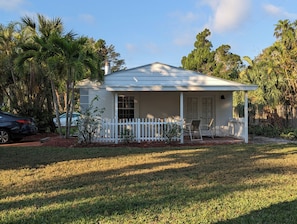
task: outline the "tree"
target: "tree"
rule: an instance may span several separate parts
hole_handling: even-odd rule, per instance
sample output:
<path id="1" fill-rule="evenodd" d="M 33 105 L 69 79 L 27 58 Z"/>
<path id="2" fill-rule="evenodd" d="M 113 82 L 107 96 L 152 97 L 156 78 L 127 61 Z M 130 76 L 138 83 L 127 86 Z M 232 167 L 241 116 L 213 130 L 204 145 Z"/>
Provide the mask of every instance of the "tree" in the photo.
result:
<path id="1" fill-rule="evenodd" d="M 37 23 L 29 17 L 23 17 L 22 21 L 24 28 L 31 32 L 31 38 L 26 42 L 21 45 L 22 52 L 20 53 L 18 58 L 16 62 L 18 67 L 21 68 L 29 65 L 30 67 L 34 66 L 38 72 L 39 79 L 44 81 L 40 83 L 40 86 L 43 86 L 44 92 L 46 96 L 48 113 L 45 115 L 47 116 L 42 118 L 49 123 L 52 130 L 54 129 L 54 125 L 52 119 L 53 110 L 52 103 L 53 103 L 57 117 L 59 116 L 58 103 L 56 93 L 56 86 L 62 78 L 60 74 L 56 73 L 58 68 L 52 66 L 53 62 L 59 60 L 54 53 L 55 51 L 55 47 L 52 43 L 55 38 L 61 38 L 63 31 L 63 26 L 62 22 L 60 18 L 56 18 L 51 20 L 46 19 L 43 15 L 37 14 L 38 19 Z M 68 33 L 67 35 L 72 35 L 72 33 Z"/>
<path id="2" fill-rule="evenodd" d="M 190 53 L 182 58 L 182 64 L 183 68 L 199 72 L 204 74 L 211 75 L 231 80 L 237 80 L 239 73 L 240 69 L 242 69 L 242 62 L 240 56 L 237 55 L 230 52 L 231 47 L 228 45 L 222 45 L 216 49 L 212 51 L 212 43 L 207 39 L 211 34 L 210 30 L 206 29 L 200 33 L 196 36 L 196 40 L 194 44 L 195 49 Z"/>
<path id="3" fill-rule="evenodd" d="M 75 98 L 77 95 L 74 90 L 75 83 L 81 79 L 91 77 L 101 81 L 105 75 L 102 69 L 104 60 L 109 60 L 112 65 L 112 71 L 116 71 L 124 68 L 125 60 L 119 59 L 120 54 L 116 52 L 113 45 L 107 46 L 104 40 L 100 39 L 97 43 L 93 39 L 85 37 L 78 37 L 72 32 L 64 33 L 64 28 L 61 18 L 48 19 L 37 13 L 37 20 L 26 16 L 22 18 L 20 23 L 12 23 L 7 26 L 0 25 L 0 91 L 0 100 L 5 96 L 5 101 L 9 102 L 9 108 L 17 112 L 32 116 L 41 124 L 39 127 L 50 126 L 52 131 L 56 130 L 52 118 L 55 112 L 57 119 L 61 112 L 65 112 L 70 117 L 71 113 L 76 105 Z M 69 134 L 69 128 L 66 132 L 66 138 Z M 69 126 L 72 121 L 68 120 Z M 61 126 L 59 130 L 61 135 Z"/>
<path id="4" fill-rule="evenodd" d="M 82 79 L 84 73 L 88 72 L 92 74 L 96 74 L 98 70 L 97 63 L 97 58 L 92 50 L 86 46 L 87 38 L 82 37 L 75 39 L 65 36 L 67 37 L 62 38 L 58 38 L 53 41 L 53 45 L 57 47 L 57 51 L 55 52 L 60 59 L 60 63 L 66 76 L 66 138 L 68 138 L 70 134 L 70 129 L 71 119 L 75 104 L 74 99 L 75 95 L 74 88 L 76 81 Z"/>
<path id="5" fill-rule="evenodd" d="M 288 20 L 280 20 L 275 27 L 274 36 L 276 37 L 276 41 L 273 45 L 268 47 L 259 55 L 253 60 L 247 57 L 243 57 L 248 63 L 248 65 L 242 72 L 240 77 L 244 82 L 256 84 L 259 86 L 258 90 L 253 93 L 254 98 L 257 99 L 258 104 L 264 105 L 272 109 L 276 108 L 277 106 L 281 106 L 287 110 L 286 115 L 286 124 L 288 124 L 288 120 L 289 114 L 293 114 L 289 111 L 297 105 L 297 100 L 296 96 L 297 92 L 297 38 L 297 21 L 292 23 Z"/>
<path id="6" fill-rule="evenodd" d="M 210 35 L 211 34 L 210 30 L 206 29 L 204 31 L 198 34 L 197 34 L 195 43 L 194 44 L 195 49 L 190 52 L 186 58 L 186 56 L 182 57 L 181 63 L 183 68 L 195 71 L 206 74 L 211 75 L 213 70 L 214 70 L 214 56 L 215 52 L 211 51 L 212 45 L 212 43 L 207 39 Z"/>
<path id="7" fill-rule="evenodd" d="M 230 52 L 231 47 L 228 45 L 222 45 L 216 49 L 214 58 L 215 62 L 215 68 L 213 74 L 215 76 L 230 80 L 238 80 L 239 73 L 243 66 L 243 64 L 239 55 L 234 54 Z"/>

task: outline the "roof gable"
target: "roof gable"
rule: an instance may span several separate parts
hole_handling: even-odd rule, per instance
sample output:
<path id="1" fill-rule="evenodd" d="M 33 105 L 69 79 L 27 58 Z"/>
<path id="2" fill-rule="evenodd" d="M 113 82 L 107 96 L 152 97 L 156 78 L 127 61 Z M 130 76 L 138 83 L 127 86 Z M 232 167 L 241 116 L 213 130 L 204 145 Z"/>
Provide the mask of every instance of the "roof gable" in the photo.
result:
<path id="1" fill-rule="evenodd" d="M 206 75 L 192 71 L 156 62 L 154 63 L 138 67 L 109 74 L 105 76 L 104 83 L 108 91 L 220 91 L 250 90 L 254 90 L 258 87 L 254 85 L 247 85 L 211 76 Z"/>

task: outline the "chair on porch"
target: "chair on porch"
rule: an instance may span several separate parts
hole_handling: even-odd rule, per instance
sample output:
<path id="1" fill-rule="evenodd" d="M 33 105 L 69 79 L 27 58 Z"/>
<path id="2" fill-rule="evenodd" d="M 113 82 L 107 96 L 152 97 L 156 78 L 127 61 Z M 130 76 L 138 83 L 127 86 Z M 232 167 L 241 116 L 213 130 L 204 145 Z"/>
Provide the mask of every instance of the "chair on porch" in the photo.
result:
<path id="1" fill-rule="evenodd" d="M 192 120 L 191 123 L 188 124 L 186 128 L 186 130 L 184 130 L 184 134 L 185 133 L 189 134 L 191 142 L 192 141 L 196 139 L 197 140 L 202 140 L 202 136 L 200 126 L 200 120 Z"/>
<path id="2" fill-rule="evenodd" d="M 209 123 L 205 125 L 201 125 L 200 130 L 201 128 L 202 133 L 203 132 L 209 133 L 208 134 L 212 139 L 214 139 L 213 128 L 214 119 L 212 118 Z"/>

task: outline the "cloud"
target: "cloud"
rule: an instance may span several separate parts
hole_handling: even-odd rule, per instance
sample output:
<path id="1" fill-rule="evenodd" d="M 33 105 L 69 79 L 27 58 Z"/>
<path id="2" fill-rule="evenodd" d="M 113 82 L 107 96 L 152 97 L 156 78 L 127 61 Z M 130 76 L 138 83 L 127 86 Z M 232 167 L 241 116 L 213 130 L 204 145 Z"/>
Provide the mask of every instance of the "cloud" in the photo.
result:
<path id="1" fill-rule="evenodd" d="M 149 53 L 154 54 L 160 53 L 160 49 L 157 44 L 153 43 L 154 42 L 150 42 L 145 44 L 145 48 L 147 49 Z"/>
<path id="2" fill-rule="evenodd" d="M 278 17 L 283 17 L 288 18 L 295 19 L 297 18 L 297 14 L 291 13 L 288 12 L 283 9 L 283 8 L 275 6 L 276 5 L 268 4 L 264 4 L 263 7 L 264 11 L 270 15 Z"/>
<path id="3" fill-rule="evenodd" d="M 0 0 L 0 10 L 12 11 L 19 8 L 24 2 L 24 0 Z"/>
<path id="4" fill-rule="evenodd" d="M 185 12 L 183 12 L 177 11 L 170 14 L 172 25 L 171 29 L 172 33 L 171 37 L 173 37 L 172 43 L 176 46 L 185 46 L 192 45 L 198 30 L 199 30 L 199 22 L 203 20 L 202 15 L 196 12 L 191 11 Z"/>
<path id="5" fill-rule="evenodd" d="M 95 21 L 95 17 L 89 14 L 80 14 L 79 17 L 80 20 L 88 24 L 94 24 L 96 20 Z"/>
<path id="6" fill-rule="evenodd" d="M 138 48 L 134 45 L 135 44 L 127 43 L 125 47 L 126 48 L 128 52 L 135 52 L 137 49 Z"/>
<path id="7" fill-rule="evenodd" d="M 185 46 L 192 45 L 195 40 L 194 37 L 195 39 L 195 33 L 190 33 L 190 32 L 188 33 L 184 32 L 175 37 L 173 41 L 174 45 L 179 46 Z"/>
<path id="8" fill-rule="evenodd" d="M 197 20 L 198 16 L 196 15 L 192 12 L 183 13 L 181 12 L 173 12 L 175 13 L 171 13 L 171 17 L 177 18 L 179 22 L 186 23 L 191 23 Z"/>
<path id="9" fill-rule="evenodd" d="M 212 9 L 214 13 L 212 17 L 210 19 L 210 25 L 211 29 L 215 32 L 225 32 L 238 29 L 245 22 L 251 11 L 251 0 L 209 0 L 204 2 L 209 5 Z"/>

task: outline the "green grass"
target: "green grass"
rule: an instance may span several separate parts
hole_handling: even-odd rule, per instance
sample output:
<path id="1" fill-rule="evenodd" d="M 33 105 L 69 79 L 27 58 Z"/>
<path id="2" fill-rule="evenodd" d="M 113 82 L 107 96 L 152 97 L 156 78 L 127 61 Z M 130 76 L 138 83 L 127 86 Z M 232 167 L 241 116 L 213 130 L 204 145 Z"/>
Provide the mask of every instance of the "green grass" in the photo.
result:
<path id="1" fill-rule="evenodd" d="M 203 146 L 196 148 L 128 148 L 52 148 L 0 147 L 0 223 L 138 223 L 270 223 L 297 223 L 297 145 L 241 145 Z"/>

